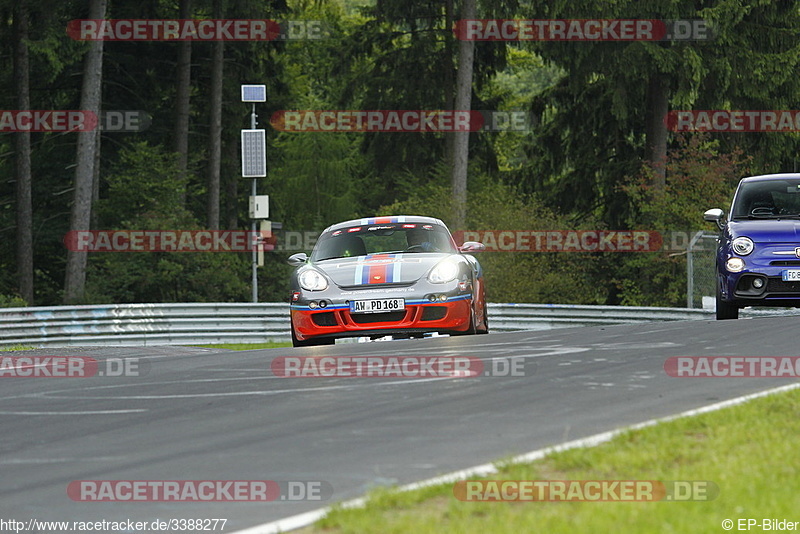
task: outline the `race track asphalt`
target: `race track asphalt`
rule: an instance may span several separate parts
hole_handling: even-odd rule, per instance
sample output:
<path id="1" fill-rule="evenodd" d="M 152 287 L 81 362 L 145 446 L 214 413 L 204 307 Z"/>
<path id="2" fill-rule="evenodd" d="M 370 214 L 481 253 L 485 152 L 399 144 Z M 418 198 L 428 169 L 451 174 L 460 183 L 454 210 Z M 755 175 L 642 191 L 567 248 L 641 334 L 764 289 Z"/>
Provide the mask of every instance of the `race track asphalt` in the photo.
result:
<path id="1" fill-rule="evenodd" d="M 78 521 L 144 521 L 197 518 L 225 518 L 225 533 L 289 516 L 359 496 L 372 487 L 408 483 L 586 436 L 793 382 L 775 378 L 677 378 L 666 375 L 663 362 L 671 356 L 799 356 L 796 316 L 732 321 L 685 321 L 338 345 L 318 348 L 233 351 L 179 347 L 48 349 L 0 354 L 4 356 L 83 356 L 102 362 L 119 358 L 138 361 L 145 376 L 0 378 L 0 519 Z M 257 502 L 80 502 L 66 494 L 69 483 L 82 480 L 225 480 L 319 481 L 331 490 L 327 500 Z M 518 376 L 491 376 L 430 378 L 368 377 L 283 378 L 272 373 L 271 364 L 278 356 L 466 356 L 480 359 L 490 373 L 518 360 Z"/>

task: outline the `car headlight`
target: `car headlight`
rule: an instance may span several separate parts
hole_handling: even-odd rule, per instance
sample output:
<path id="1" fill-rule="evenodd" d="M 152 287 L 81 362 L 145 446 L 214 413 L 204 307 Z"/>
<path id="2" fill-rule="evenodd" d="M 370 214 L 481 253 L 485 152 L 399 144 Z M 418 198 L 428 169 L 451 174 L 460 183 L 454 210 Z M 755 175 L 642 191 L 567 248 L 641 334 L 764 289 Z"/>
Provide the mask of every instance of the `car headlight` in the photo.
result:
<path id="1" fill-rule="evenodd" d="M 746 237 L 736 237 L 732 242 L 732 248 L 734 252 L 738 255 L 744 256 L 749 255 L 753 251 L 754 247 L 754 243 L 750 238 Z"/>
<path id="2" fill-rule="evenodd" d="M 736 257 L 731 257 L 726 262 L 726 267 L 728 271 L 733 272 L 739 272 L 743 270 L 745 266 L 745 263 L 743 259 Z"/>
<path id="3" fill-rule="evenodd" d="M 328 286 L 327 280 L 325 278 L 321 273 L 314 269 L 306 269 L 298 275 L 298 282 L 301 287 L 302 288 L 309 291 L 320 291 L 325 290 Z"/>
<path id="4" fill-rule="evenodd" d="M 453 280 L 459 275 L 459 265 L 455 262 L 451 260 L 445 260 L 440 262 L 433 268 L 428 276 L 428 280 L 432 283 L 445 283 Z"/>

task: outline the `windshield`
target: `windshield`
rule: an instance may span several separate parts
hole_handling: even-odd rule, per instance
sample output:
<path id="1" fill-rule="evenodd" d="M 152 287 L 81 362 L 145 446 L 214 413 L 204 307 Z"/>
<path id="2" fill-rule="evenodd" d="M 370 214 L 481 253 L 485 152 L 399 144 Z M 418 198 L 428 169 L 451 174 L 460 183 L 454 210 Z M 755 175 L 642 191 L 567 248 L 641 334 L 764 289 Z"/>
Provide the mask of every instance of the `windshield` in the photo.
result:
<path id="1" fill-rule="evenodd" d="M 336 258 L 363 256 L 370 254 L 389 253 L 454 253 L 458 252 L 447 229 L 438 225 L 415 223 L 398 223 L 355 226 L 326 232 L 320 237 L 312 253 L 311 261 L 319 261 Z"/>
<path id="2" fill-rule="evenodd" d="M 800 179 L 785 179 L 783 180 L 770 180 L 746 182 L 741 185 L 736 195 L 732 211 L 732 219 L 779 218 L 796 217 L 800 216 Z"/>

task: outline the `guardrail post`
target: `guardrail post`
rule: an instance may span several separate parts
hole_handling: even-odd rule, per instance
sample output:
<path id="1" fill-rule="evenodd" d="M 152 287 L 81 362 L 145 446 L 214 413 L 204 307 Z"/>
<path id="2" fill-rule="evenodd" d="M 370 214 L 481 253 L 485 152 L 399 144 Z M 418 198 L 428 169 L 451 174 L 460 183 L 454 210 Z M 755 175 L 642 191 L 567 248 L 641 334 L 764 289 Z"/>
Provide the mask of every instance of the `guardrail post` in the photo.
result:
<path id="1" fill-rule="evenodd" d="M 698 240 L 703 237 L 703 231 L 697 231 L 692 237 L 687 246 L 687 308 L 693 308 L 694 278 L 693 253 L 693 249 Z"/>

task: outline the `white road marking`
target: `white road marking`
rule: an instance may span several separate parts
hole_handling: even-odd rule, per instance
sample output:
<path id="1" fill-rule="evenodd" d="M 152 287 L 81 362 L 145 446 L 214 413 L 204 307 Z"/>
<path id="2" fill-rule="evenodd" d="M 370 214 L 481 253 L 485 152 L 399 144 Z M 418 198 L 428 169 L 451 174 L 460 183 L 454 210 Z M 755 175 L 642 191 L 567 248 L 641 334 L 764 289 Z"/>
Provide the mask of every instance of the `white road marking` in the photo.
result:
<path id="1" fill-rule="evenodd" d="M 41 464 L 63 463 L 88 462 L 95 463 L 101 461 L 109 461 L 120 462 L 128 457 L 119 456 L 117 457 L 96 457 L 62 458 L 28 458 L 30 459 L 16 458 L 6 459 L 0 460 L 0 465 L 18 465 Z"/>
<path id="2" fill-rule="evenodd" d="M 94 415 L 115 414 L 138 413 L 150 411 L 146 409 L 126 409 L 124 410 L 104 410 L 82 411 L 0 411 L 0 415 L 23 415 L 27 416 L 40 415 Z"/>

